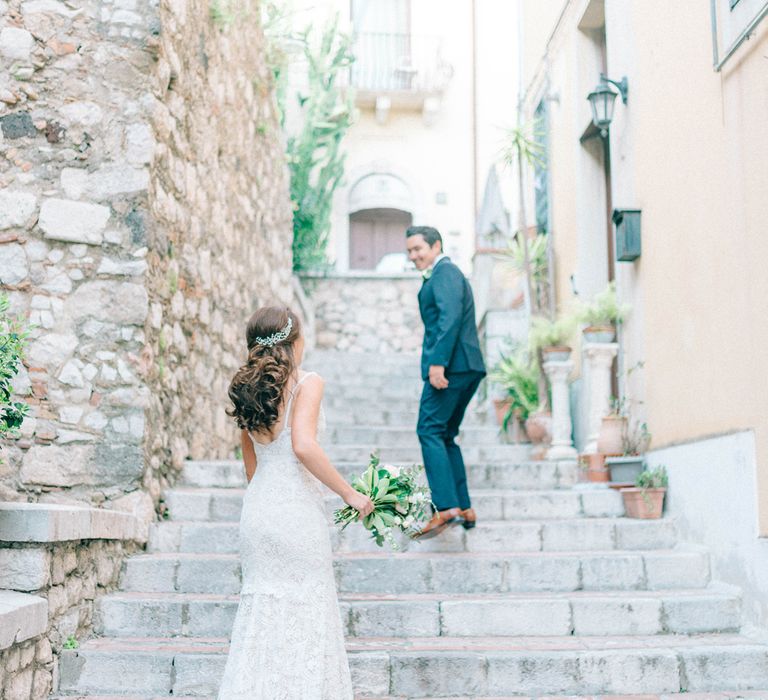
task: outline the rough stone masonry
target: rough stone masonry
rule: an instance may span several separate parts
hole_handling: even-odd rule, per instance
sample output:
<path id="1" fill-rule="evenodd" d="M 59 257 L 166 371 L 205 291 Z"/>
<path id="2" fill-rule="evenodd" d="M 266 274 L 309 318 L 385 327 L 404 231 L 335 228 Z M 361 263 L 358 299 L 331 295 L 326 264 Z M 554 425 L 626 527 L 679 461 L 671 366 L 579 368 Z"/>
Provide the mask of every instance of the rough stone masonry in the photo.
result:
<path id="1" fill-rule="evenodd" d="M 0 0 L 0 281 L 14 308 L 33 324 L 26 365 L 15 388 L 33 407 L 20 439 L 5 447 L 0 470 L 0 500 L 81 501 L 123 508 L 151 517 L 162 489 L 187 458 L 227 457 L 237 440 L 224 411 L 227 382 L 244 356 L 243 324 L 253 306 L 272 298 L 291 301 L 291 214 L 283 150 L 256 2 L 248 0 L 235 4 L 216 22 L 206 0 Z"/>

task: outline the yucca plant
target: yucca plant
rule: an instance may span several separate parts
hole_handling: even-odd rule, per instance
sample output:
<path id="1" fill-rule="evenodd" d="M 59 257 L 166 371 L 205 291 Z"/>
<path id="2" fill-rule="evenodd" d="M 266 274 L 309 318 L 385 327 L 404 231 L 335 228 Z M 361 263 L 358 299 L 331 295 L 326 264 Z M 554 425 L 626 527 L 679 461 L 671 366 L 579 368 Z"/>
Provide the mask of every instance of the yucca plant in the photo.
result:
<path id="1" fill-rule="evenodd" d="M 531 246 L 527 236 L 527 219 L 525 203 L 525 185 L 524 181 L 525 167 L 535 165 L 544 166 L 544 149 L 542 144 L 536 140 L 536 133 L 537 123 L 532 124 L 523 124 L 506 131 L 501 157 L 504 164 L 510 168 L 516 167 L 517 173 L 519 205 L 518 214 L 517 238 L 521 240 L 522 265 L 526 280 L 526 286 L 531 313 L 538 313 L 542 310 L 537 307 L 537 298 L 534 294 L 534 276 L 532 262 Z"/>

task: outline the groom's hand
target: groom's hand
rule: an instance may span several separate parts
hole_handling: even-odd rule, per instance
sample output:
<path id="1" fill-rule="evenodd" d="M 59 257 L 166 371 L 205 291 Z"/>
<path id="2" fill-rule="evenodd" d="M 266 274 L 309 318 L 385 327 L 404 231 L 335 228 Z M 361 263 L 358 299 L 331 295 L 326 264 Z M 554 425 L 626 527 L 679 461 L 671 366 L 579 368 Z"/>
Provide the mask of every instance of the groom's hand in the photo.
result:
<path id="1" fill-rule="evenodd" d="M 441 390 L 447 388 L 449 384 L 448 380 L 445 377 L 445 366 L 433 365 L 429 367 L 429 383 L 436 389 Z"/>

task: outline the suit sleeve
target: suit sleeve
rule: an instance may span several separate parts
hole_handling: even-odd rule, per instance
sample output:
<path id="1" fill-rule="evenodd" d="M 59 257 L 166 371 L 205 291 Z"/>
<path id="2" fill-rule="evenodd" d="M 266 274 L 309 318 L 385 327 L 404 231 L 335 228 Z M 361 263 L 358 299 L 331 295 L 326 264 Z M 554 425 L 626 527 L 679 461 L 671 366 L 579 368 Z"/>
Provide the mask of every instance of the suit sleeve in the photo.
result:
<path id="1" fill-rule="evenodd" d="M 456 266 L 444 264 L 442 269 L 435 273 L 432 278 L 435 302 L 438 309 L 437 334 L 436 340 L 429 357 L 429 365 L 448 366 L 460 334 L 462 317 L 464 286 L 461 272 Z"/>

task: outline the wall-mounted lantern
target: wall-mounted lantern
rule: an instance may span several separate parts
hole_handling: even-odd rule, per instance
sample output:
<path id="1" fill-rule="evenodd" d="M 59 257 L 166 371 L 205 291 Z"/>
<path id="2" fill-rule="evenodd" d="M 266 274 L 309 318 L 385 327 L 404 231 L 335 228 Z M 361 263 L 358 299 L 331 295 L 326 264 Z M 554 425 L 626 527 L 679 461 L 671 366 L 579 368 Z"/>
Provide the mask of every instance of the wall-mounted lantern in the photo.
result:
<path id="1" fill-rule="evenodd" d="M 616 255 L 618 261 L 633 261 L 640 257 L 641 253 L 641 210 L 635 209 L 614 209 L 612 216 L 616 229 Z"/>
<path id="2" fill-rule="evenodd" d="M 616 95 L 621 95 L 623 104 L 627 105 L 628 89 L 628 82 L 625 75 L 621 81 L 610 80 L 606 75 L 601 73 L 600 82 L 587 98 L 590 103 L 592 114 L 592 121 L 600 131 L 602 137 L 605 138 L 613 118 Z M 620 93 L 615 92 L 611 85 L 616 86 Z"/>

